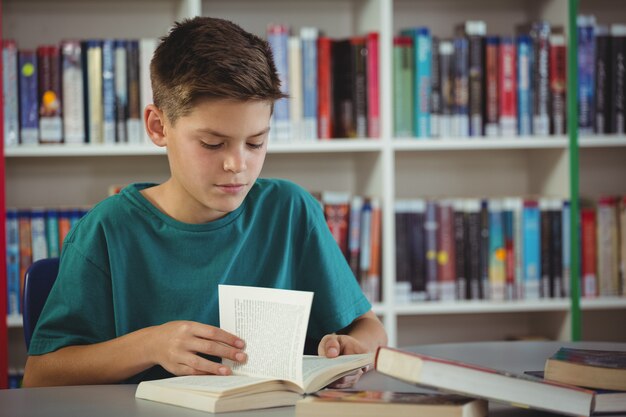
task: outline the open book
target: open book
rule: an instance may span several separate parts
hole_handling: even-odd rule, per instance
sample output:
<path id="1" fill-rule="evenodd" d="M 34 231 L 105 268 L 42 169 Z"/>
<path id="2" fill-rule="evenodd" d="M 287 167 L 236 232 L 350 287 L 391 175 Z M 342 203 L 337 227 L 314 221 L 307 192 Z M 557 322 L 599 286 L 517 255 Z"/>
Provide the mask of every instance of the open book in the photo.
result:
<path id="1" fill-rule="evenodd" d="M 305 394 L 316 392 L 332 382 L 358 369 L 373 363 L 373 354 L 339 356 L 332 359 L 323 357 L 302 355 L 313 294 L 308 292 L 239 286 L 219 285 L 220 327 L 242 338 L 246 343 L 245 352 L 249 355 L 246 364 L 235 364 L 225 360 L 233 370 L 233 376 L 187 376 L 140 382 L 135 397 L 211 412 L 223 412 L 292 405 Z"/>

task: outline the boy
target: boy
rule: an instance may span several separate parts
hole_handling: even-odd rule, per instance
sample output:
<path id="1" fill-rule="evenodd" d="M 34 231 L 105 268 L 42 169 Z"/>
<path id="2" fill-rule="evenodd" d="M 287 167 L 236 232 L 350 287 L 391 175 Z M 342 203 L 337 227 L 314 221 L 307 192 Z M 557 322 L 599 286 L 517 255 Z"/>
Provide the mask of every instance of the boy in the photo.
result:
<path id="1" fill-rule="evenodd" d="M 328 231 L 321 211 L 311 195 L 288 181 L 258 179 L 264 161 L 273 102 L 283 97 L 269 46 L 265 41 L 224 20 L 200 17 L 176 24 L 156 50 L 150 67 L 154 101 L 143 113 L 147 133 L 156 145 L 167 147 L 171 176 L 164 184 L 133 184 L 95 206 L 66 237 L 58 277 L 32 337 L 23 386 L 94 384 L 132 382 L 175 375 L 232 373 L 218 358 L 246 361 L 243 340 L 218 328 L 217 284 L 226 283 L 314 291 L 315 295 L 307 334 L 317 354 L 329 356 L 372 351 L 387 342 L 385 331 L 355 281 L 341 253 Z"/>

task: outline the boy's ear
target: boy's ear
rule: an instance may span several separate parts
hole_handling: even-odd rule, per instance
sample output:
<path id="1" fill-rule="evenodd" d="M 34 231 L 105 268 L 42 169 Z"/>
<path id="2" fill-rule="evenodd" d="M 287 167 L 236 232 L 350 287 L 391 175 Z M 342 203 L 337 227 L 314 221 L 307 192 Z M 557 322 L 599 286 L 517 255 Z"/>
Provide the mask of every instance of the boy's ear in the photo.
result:
<path id="1" fill-rule="evenodd" d="M 165 131 L 165 118 L 163 112 L 153 104 L 149 104 L 144 111 L 144 122 L 147 134 L 155 145 L 161 147 L 166 146 L 167 143 Z"/>

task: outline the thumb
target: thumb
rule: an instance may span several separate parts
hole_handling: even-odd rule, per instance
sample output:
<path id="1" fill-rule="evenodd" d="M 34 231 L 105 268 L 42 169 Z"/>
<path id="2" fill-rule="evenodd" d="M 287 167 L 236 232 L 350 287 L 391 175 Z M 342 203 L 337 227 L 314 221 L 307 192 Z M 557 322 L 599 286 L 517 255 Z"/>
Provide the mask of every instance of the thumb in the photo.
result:
<path id="1" fill-rule="evenodd" d="M 340 350 L 340 344 L 338 338 L 338 336 L 334 335 L 326 335 L 322 340 L 318 348 L 318 356 L 324 356 L 329 358 L 333 358 L 339 356 Z"/>

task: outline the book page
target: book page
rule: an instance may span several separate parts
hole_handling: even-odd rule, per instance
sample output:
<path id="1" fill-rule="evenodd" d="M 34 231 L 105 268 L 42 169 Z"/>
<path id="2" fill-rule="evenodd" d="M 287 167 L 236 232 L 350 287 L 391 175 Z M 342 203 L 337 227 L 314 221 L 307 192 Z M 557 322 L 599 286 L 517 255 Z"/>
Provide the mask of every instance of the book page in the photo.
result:
<path id="1" fill-rule="evenodd" d="M 234 375 L 244 375 L 289 380 L 302 387 L 303 383 L 303 357 L 304 345 L 312 301 L 313 293 L 309 292 L 308 292 L 241 286 L 219 285 L 220 328 L 239 336 L 246 344 L 244 350 L 248 356 L 246 364 L 239 364 L 225 359 L 224 363 L 231 367 Z"/>
<path id="2" fill-rule="evenodd" d="M 313 392 L 322 388 L 347 373 L 353 372 L 358 369 L 374 362 L 374 355 L 370 353 L 360 354 L 339 356 L 334 358 L 328 358 L 321 356 L 305 355 L 303 362 L 303 369 L 304 387 L 306 392 Z"/>
<path id="3" fill-rule="evenodd" d="M 235 376 L 233 375 L 226 377 L 219 375 L 195 375 L 193 376 L 185 376 L 170 378 L 162 380 L 150 381 L 152 383 L 161 385 L 165 385 L 171 388 L 189 389 L 216 394 L 221 394 L 231 390 L 256 385 L 271 381 L 263 378 L 253 378 L 245 376 Z"/>

